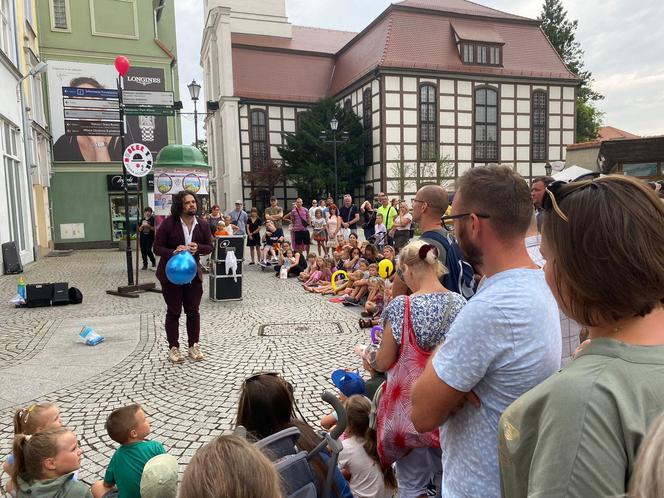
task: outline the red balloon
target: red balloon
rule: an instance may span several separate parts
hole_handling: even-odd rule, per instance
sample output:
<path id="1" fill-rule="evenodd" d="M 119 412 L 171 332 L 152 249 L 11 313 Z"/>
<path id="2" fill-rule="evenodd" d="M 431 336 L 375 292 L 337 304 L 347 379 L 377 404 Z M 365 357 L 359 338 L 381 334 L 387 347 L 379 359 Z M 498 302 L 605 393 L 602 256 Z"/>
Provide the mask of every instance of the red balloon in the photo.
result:
<path id="1" fill-rule="evenodd" d="M 115 67 L 120 76 L 124 77 L 127 73 L 130 67 L 130 63 L 128 59 L 126 57 L 122 56 L 118 56 L 115 60 Z"/>

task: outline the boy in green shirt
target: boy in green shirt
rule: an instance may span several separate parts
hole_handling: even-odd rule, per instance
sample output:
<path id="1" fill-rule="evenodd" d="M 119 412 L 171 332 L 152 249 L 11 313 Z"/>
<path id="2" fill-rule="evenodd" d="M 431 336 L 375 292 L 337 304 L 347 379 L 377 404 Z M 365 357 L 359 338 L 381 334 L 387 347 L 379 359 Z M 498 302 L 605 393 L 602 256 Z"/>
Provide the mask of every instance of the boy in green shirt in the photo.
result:
<path id="1" fill-rule="evenodd" d="M 114 410 L 109 416 L 106 422 L 106 429 L 110 437 L 121 445 L 114 454 L 107 468 L 103 481 L 99 481 L 93 485 L 92 490 L 94 498 L 140 498 L 140 484 L 144 466 L 153 457 L 167 452 L 161 443 L 144 439 L 150 434 L 150 425 L 144 412 L 138 404 L 134 404 Z"/>

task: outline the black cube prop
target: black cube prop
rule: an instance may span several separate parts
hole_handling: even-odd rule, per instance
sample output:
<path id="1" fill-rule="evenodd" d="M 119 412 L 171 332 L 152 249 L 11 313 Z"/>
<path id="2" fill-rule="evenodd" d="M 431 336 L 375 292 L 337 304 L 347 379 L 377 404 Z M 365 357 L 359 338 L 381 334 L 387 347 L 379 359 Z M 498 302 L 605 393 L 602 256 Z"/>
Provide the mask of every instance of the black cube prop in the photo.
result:
<path id="1" fill-rule="evenodd" d="M 227 248 L 234 248 L 236 259 L 239 261 L 243 260 L 244 250 L 246 242 L 246 238 L 242 235 L 236 236 L 223 236 L 215 237 L 215 242 L 212 259 L 218 261 L 225 261 L 226 258 Z"/>
<path id="2" fill-rule="evenodd" d="M 221 276 L 209 275 L 210 293 L 210 300 L 215 301 L 221 301 L 242 300 L 242 277 L 238 275 L 235 279 L 232 275 L 226 276 Z"/>
<path id="3" fill-rule="evenodd" d="M 26 287 L 26 306 L 29 308 L 51 306 L 51 302 L 53 297 L 53 284 L 49 283 L 42 283 L 38 284 L 28 284 Z"/>

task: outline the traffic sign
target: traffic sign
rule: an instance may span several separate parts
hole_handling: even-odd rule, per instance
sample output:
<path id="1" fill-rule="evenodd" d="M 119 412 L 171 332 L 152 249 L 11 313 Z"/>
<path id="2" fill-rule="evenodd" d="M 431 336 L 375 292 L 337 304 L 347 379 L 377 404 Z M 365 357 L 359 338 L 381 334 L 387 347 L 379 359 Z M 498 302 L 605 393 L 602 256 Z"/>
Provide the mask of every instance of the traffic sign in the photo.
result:
<path id="1" fill-rule="evenodd" d="M 115 99 L 107 100 L 108 99 L 88 98 L 79 98 L 63 97 L 63 104 L 65 108 L 77 108 L 112 109 L 119 110 L 119 100 Z"/>
<path id="2" fill-rule="evenodd" d="M 85 97 L 102 98 L 109 99 L 107 98 L 115 99 L 119 98 L 118 90 L 110 89 L 105 89 L 70 87 L 62 87 L 62 95 L 69 97 Z"/>
<path id="3" fill-rule="evenodd" d="M 160 106 L 141 106 L 131 107 L 127 106 L 124 110 L 125 115 L 140 115 L 163 116 L 174 116 L 174 111 L 172 107 Z"/>
<path id="4" fill-rule="evenodd" d="M 89 119 L 99 121 L 120 121 L 120 116 L 119 110 L 90 109 L 78 109 L 64 108 L 64 116 L 65 120 Z"/>
<path id="5" fill-rule="evenodd" d="M 128 146 L 125 150 L 123 156 L 123 163 L 128 173 L 133 176 L 138 177 L 143 177 L 149 174 L 152 169 L 153 163 L 152 154 L 148 147 L 139 143 L 135 143 Z"/>
<path id="6" fill-rule="evenodd" d="M 121 122 L 117 121 L 97 121 L 75 120 L 65 120 L 64 122 L 66 135 L 108 136 L 121 136 Z"/>
<path id="7" fill-rule="evenodd" d="M 122 94 L 124 104 L 129 105 L 143 105 L 166 106 L 172 106 L 174 102 L 173 92 L 163 92 L 141 91 L 124 90 Z"/>

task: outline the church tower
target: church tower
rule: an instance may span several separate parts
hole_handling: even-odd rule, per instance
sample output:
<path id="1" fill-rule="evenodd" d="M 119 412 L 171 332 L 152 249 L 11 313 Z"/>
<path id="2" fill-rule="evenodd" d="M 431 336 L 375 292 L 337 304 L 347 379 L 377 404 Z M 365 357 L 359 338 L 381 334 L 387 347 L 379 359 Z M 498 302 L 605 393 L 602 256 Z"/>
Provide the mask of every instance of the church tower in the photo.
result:
<path id="1" fill-rule="evenodd" d="M 292 27 L 286 16 L 285 0 L 204 0 L 204 13 L 206 20 L 201 49 L 201 64 L 204 70 L 206 99 L 219 103 L 219 109 L 206 117 L 205 124 L 207 133 L 208 155 L 211 168 L 211 188 L 215 200 L 225 212 L 232 208 L 235 201 L 243 199 L 240 139 L 240 132 L 238 120 L 239 108 L 239 99 L 234 96 L 231 37 L 232 33 L 270 36 L 292 38 Z"/>

